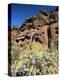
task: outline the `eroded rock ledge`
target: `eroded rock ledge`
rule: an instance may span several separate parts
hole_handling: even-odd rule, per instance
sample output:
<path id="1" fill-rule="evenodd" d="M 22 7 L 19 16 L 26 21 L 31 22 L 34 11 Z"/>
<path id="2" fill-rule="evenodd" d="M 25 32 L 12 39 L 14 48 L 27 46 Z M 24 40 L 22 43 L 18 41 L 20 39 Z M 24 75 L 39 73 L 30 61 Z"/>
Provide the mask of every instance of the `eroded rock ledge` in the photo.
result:
<path id="1" fill-rule="evenodd" d="M 14 41 L 20 45 L 23 46 L 23 44 L 28 44 L 34 41 L 37 42 L 41 43 L 42 44 L 47 46 L 48 47 L 54 46 L 57 42 L 58 44 L 58 8 L 57 8 L 53 11 L 52 11 L 48 14 L 44 11 L 40 11 L 40 13 L 36 16 L 32 16 L 31 18 L 27 18 L 24 23 L 23 23 L 19 29 L 15 28 L 17 29 L 13 29 L 11 33 L 12 33 L 11 36 L 11 40 Z"/>

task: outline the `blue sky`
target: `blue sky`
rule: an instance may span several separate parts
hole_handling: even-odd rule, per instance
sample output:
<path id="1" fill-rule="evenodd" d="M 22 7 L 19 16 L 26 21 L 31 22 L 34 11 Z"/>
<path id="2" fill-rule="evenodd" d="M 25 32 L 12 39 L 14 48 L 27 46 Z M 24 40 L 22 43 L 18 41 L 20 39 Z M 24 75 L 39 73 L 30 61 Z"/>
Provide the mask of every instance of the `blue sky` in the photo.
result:
<path id="1" fill-rule="evenodd" d="M 9 10 L 8 15 L 8 24 L 9 26 L 18 25 L 16 24 L 21 25 L 25 20 L 25 19 L 38 14 L 41 9 L 45 10 L 45 11 L 49 12 L 55 9 L 57 6 L 49 6 L 37 5 L 33 5 L 19 4 L 10 4 L 11 10 L 11 11 L 10 13 L 10 8 L 7 9 L 9 9 L 8 12 Z M 11 18 L 11 19 L 10 20 L 10 18 Z M 11 22 L 10 23 L 10 21 L 11 21 Z"/>

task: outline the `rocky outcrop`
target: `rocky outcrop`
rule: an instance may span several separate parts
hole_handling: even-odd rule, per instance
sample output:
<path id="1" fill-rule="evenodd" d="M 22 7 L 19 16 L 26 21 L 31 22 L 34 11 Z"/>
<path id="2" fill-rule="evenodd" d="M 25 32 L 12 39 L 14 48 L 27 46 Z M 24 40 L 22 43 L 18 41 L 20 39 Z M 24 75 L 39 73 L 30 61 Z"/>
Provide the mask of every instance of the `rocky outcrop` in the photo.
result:
<path id="1" fill-rule="evenodd" d="M 39 42 L 40 43 L 48 46 L 48 35 L 47 37 L 48 34 L 47 33 L 48 25 L 43 26 L 45 27 L 38 27 L 34 28 L 33 26 L 33 29 L 27 30 L 26 29 L 23 33 L 22 31 L 19 35 L 18 33 L 18 37 L 17 35 L 16 40 L 17 44 L 19 41 L 20 43 L 21 44 L 27 43 L 28 44 L 32 42 L 32 41 Z"/>
<path id="2" fill-rule="evenodd" d="M 41 43 L 42 44 L 47 46 L 48 47 L 54 46 L 55 43 L 58 42 L 58 8 L 55 9 L 57 10 L 52 11 L 48 14 L 44 11 L 40 11 L 40 13 L 36 16 L 32 16 L 31 18 L 27 18 L 20 28 L 19 29 L 19 33 L 17 34 L 16 32 L 16 36 L 14 32 L 12 32 L 13 36 L 15 36 L 15 38 L 14 38 L 16 42 L 17 43 L 22 46 L 24 45 L 22 44 L 28 44 L 34 41 L 37 42 Z"/>

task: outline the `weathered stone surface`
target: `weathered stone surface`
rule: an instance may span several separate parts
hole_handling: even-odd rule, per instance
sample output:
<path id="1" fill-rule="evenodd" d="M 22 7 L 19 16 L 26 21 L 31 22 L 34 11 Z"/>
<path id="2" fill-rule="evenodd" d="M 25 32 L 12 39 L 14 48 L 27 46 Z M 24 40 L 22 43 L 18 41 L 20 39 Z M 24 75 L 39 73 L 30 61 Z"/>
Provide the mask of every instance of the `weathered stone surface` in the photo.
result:
<path id="1" fill-rule="evenodd" d="M 49 17 L 49 19 L 50 23 L 57 22 L 59 20 L 58 17 L 58 8 L 56 8 L 56 10 L 50 12 Z"/>
<path id="2" fill-rule="evenodd" d="M 12 40 L 15 40 L 17 44 L 18 42 L 19 45 L 28 44 L 34 41 L 37 42 L 41 43 L 42 44 L 48 46 L 46 47 L 51 47 L 53 45 L 57 42 L 58 42 L 58 9 L 57 9 L 53 11 L 51 11 L 48 15 L 46 12 L 42 11 L 36 16 L 32 16 L 31 18 L 27 18 L 25 21 L 19 29 L 19 33 L 15 32 L 18 30 L 12 31 Z"/>
<path id="3" fill-rule="evenodd" d="M 52 47 L 57 41 L 58 43 L 58 23 L 54 23 L 50 25 L 51 38 L 50 37 L 51 41 L 50 43 Z"/>
<path id="4" fill-rule="evenodd" d="M 48 25 L 47 25 L 43 27 L 37 27 L 33 29 L 27 30 L 23 32 L 22 32 L 17 36 L 16 41 L 18 40 L 22 43 L 21 44 L 25 43 L 29 43 L 33 41 L 35 41 L 45 45 L 48 45 L 48 38 L 47 33 Z"/>

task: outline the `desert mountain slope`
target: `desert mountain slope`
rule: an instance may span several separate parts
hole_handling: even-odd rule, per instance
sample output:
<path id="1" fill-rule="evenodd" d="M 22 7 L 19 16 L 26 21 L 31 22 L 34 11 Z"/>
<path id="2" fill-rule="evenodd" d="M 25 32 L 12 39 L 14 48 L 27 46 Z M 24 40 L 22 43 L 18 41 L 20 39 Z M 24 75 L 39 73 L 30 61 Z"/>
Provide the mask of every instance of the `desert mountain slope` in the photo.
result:
<path id="1" fill-rule="evenodd" d="M 11 36 L 13 37 L 10 39 L 16 41 L 14 42 L 21 44 L 19 45 L 28 44 L 34 41 L 37 42 L 41 43 L 42 44 L 47 46 L 48 47 L 54 46 L 56 42 L 57 44 L 58 42 L 58 8 L 56 8 L 56 9 L 52 11 L 49 13 L 47 13 L 43 10 L 41 10 L 39 14 L 35 16 L 33 16 L 29 18 L 26 19 L 19 29 L 15 28 L 13 28 L 11 34 L 12 32 Z"/>

